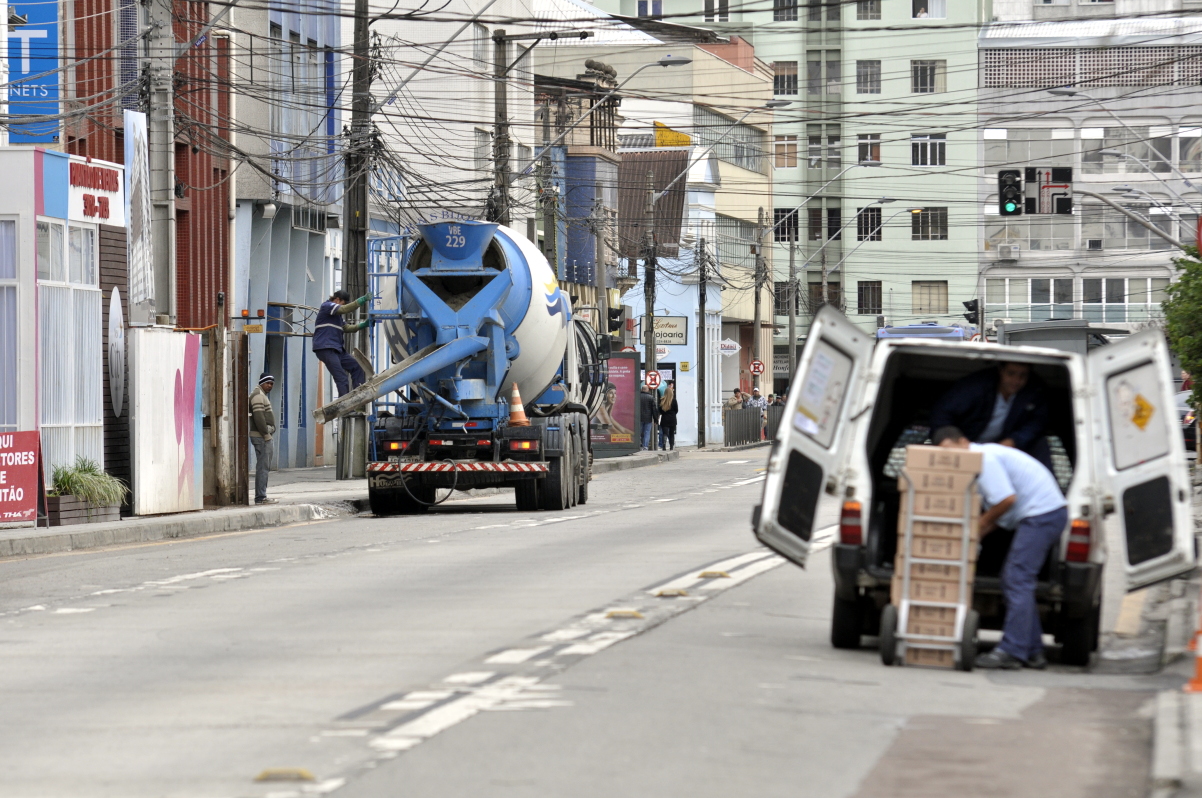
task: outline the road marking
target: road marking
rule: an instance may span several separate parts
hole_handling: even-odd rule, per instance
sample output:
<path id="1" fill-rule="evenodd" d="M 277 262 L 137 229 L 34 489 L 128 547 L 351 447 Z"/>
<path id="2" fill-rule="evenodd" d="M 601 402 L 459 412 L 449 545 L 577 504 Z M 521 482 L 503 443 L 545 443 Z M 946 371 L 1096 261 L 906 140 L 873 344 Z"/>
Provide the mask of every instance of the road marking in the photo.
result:
<path id="1" fill-rule="evenodd" d="M 735 482 L 729 487 L 733 487 L 751 484 L 763 481 L 766 477 L 766 475 L 759 475 L 749 479 Z"/>
<path id="2" fill-rule="evenodd" d="M 89 608 L 85 608 L 65 607 L 54 610 L 54 614 L 79 614 L 93 612 L 96 608 L 93 607 Z"/>
<path id="3" fill-rule="evenodd" d="M 540 654 L 550 649 L 550 646 L 541 646 L 543 647 L 524 649 L 511 649 L 501 652 L 490 657 L 485 660 L 485 664 L 518 664 L 523 663 Z"/>
<path id="4" fill-rule="evenodd" d="M 651 596 L 662 591 L 687 590 L 702 580 L 701 574 L 706 571 L 730 571 L 740 566 L 750 562 L 771 556 L 771 552 L 765 549 L 761 549 L 716 563 L 711 566 L 677 578 L 651 588 L 647 591 Z"/>
<path id="5" fill-rule="evenodd" d="M 446 677 L 443 681 L 450 684 L 476 684 L 488 680 L 494 676 L 496 672 L 490 671 L 476 671 L 456 674 Z"/>
<path id="6" fill-rule="evenodd" d="M 745 464 L 750 462 L 750 460 L 731 460 L 726 462 L 722 464 Z"/>

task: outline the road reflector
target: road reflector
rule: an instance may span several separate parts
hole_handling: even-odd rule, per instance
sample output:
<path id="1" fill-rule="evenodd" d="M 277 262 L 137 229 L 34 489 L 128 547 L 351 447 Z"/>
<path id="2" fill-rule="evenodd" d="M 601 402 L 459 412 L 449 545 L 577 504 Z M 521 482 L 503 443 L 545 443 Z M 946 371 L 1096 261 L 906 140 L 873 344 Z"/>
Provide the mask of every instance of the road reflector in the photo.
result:
<path id="1" fill-rule="evenodd" d="M 677 589 L 666 589 L 660 590 L 655 593 L 655 596 L 660 597 L 688 597 L 688 590 L 676 588 Z"/>
<path id="2" fill-rule="evenodd" d="M 256 782 L 277 781 L 316 781 L 314 775 L 308 770 L 301 768 L 269 768 L 262 771 L 255 779 Z"/>
<path id="3" fill-rule="evenodd" d="M 643 614 L 637 610 L 633 609 L 615 609 L 607 612 L 606 614 L 606 618 L 629 618 L 640 619 L 644 618 Z"/>
<path id="4" fill-rule="evenodd" d="M 705 579 L 720 578 L 731 578 L 728 572 L 716 570 L 706 570 L 708 571 L 703 571 L 699 574 L 699 578 Z"/>

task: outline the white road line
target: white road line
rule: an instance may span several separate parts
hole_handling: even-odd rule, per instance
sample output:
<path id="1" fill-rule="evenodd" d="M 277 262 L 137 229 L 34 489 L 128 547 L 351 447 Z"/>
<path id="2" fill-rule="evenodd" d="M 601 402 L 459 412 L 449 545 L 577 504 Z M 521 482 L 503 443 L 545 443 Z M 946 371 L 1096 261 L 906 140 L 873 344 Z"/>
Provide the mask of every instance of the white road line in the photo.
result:
<path id="1" fill-rule="evenodd" d="M 705 571 L 729 571 L 741 565 L 770 556 L 771 552 L 765 549 L 745 554 L 723 561 L 670 581 L 653 587 L 648 590 L 648 594 L 653 595 L 659 591 L 685 589 L 694 585 L 701 580 L 700 574 Z"/>
<path id="2" fill-rule="evenodd" d="M 627 632 L 600 632 L 591 636 L 588 640 L 569 646 L 557 652 L 557 656 L 566 656 L 573 655 L 586 656 L 595 654 L 619 642 L 635 635 L 634 631 Z"/>
<path id="3" fill-rule="evenodd" d="M 443 681 L 450 684 L 476 684 L 485 681 L 496 674 L 492 671 L 478 671 L 474 672 L 467 672 L 456 674 L 446 677 Z"/>
<path id="4" fill-rule="evenodd" d="M 724 590 L 737 585 L 759 574 L 777 567 L 786 561 L 782 558 L 775 555 L 771 557 L 749 565 L 731 574 L 731 578 L 716 579 L 700 586 L 699 589 L 705 591 L 717 591 Z"/>
<path id="5" fill-rule="evenodd" d="M 542 635 L 541 639 L 548 642 L 564 642 L 576 639 L 589 634 L 590 630 L 577 628 L 565 628 Z"/>
<path id="6" fill-rule="evenodd" d="M 731 487 L 737 486 L 741 486 L 755 483 L 763 481 L 766 477 L 765 475 L 760 475 L 755 477 L 733 483 Z"/>
<path id="7" fill-rule="evenodd" d="M 730 460 L 732 461 L 727 461 L 722 464 L 745 464 L 750 462 L 750 460 Z"/>
<path id="8" fill-rule="evenodd" d="M 486 659 L 484 664 L 518 664 L 523 663 L 540 654 L 550 649 L 550 645 L 541 647 L 524 649 L 511 649 L 501 652 Z"/>

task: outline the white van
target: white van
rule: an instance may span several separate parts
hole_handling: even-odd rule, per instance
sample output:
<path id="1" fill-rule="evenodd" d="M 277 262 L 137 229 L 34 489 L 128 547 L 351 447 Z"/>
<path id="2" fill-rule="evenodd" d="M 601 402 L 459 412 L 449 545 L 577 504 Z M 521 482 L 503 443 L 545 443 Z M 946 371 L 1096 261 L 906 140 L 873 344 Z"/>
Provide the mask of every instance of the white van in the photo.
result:
<path id="1" fill-rule="evenodd" d="M 927 440 L 927 418 L 933 404 L 957 379 L 1002 361 L 1026 363 L 1043 383 L 1049 407 L 1047 431 L 1055 472 L 1068 501 L 1070 525 L 1041 573 L 1037 593 L 1044 629 L 1061 643 L 1060 662 L 1086 665 L 1097 643 L 1105 551 L 1103 522 L 1118 524 L 1128 591 L 1188 572 L 1196 565 L 1189 476 L 1176 411 L 1168 348 L 1160 331 L 1145 331 L 1082 355 L 1034 347 L 912 339 L 876 341 L 837 311 L 823 306 L 813 321 L 769 460 L 763 498 L 752 519 L 757 538 L 767 546 L 804 568 L 810 548 L 821 493 L 843 498 L 838 538 L 832 548 L 835 594 L 831 639 L 836 648 L 859 647 L 862 634 L 877 634 L 881 610 L 887 604 L 897 542 L 898 493 L 897 476 L 905 446 Z M 984 628 L 1000 628 L 1003 614 L 999 575 L 1010 538 L 1000 530 L 984 538 L 974 588 L 974 604 Z"/>

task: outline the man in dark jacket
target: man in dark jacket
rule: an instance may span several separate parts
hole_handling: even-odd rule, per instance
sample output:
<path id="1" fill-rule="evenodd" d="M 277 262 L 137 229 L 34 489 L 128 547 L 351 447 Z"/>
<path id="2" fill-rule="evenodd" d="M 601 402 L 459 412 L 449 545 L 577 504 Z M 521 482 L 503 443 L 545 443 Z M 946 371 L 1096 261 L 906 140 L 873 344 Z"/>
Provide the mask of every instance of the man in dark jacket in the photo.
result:
<path id="1" fill-rule="evenodd" d="M 958 380 L 937 402 L 931 413 L 930 428 L 958 427 L 972 443 L 997 443 L 1024 451 L 1052 470 L 1050 452 L 1045 433 L 1048 410 L 1042 382 L 1030 374 L 1030 365 L 1003 361 L 996 366 L 976 372 Z"/>
<path id="2" fill-rule="evenodd" d="M 652 425 L 658 418 L 658 407 L 656 395 L 644 384 L 639 395 L 639 407 L 641 431 L 641 449 L 646 450 L 650 449 Z"/>
<path id="3" fill-rule="evenodd" d="M 339 396 L 346 394 L 349 390 L 362 384 L 365 380 L 364 372 L 352 355 L 345 352 L 344 333 L 366 329 L 368 320 L 348 326 L 341 317 L 365 305 L 372 299 L 370 294 L 351 300 L 347 292 L 339 289 L 320 307 L 315 321 L 312 339 L 312 348 L 317 358 L 324 364 L 334 380 Z"/>

